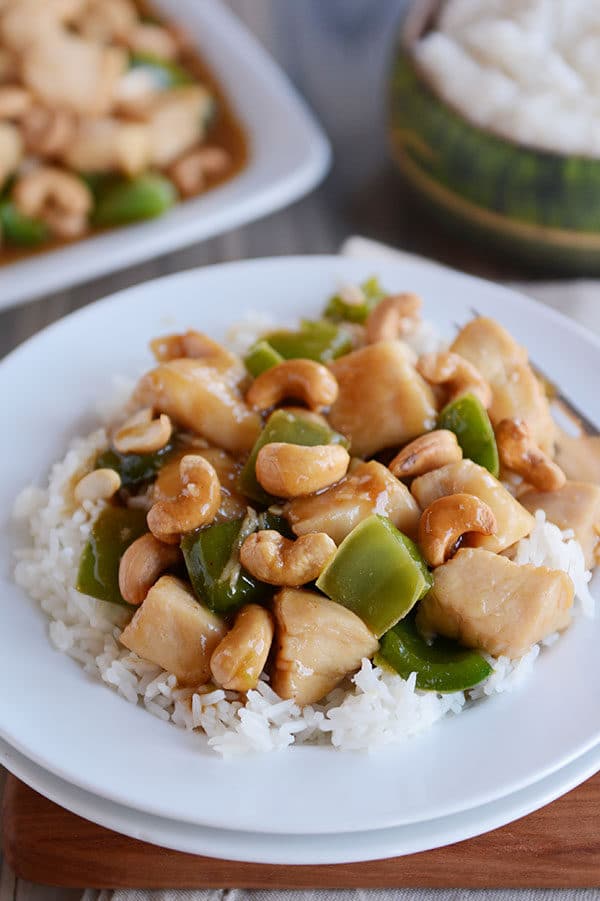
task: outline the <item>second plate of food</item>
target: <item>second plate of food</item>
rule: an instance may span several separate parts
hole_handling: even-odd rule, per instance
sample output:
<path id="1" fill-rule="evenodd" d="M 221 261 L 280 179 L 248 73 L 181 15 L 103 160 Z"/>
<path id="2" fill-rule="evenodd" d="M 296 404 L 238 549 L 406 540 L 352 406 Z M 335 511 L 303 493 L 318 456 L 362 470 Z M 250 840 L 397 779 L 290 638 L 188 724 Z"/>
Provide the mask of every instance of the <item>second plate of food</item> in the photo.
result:
<path id="1" fill-rule="evenodd" d="M 377 829 L 440 817 L 492 801 L 542 778 L 594 746 L 600 736 L 596 625 L 581 544 L 543 519 L 573 527 L 589 558 L 596 548 L 597 486 L 590 481 L 565 515 L 571 484 L 544 462 L 544 477 L 554 476 L 551 500 L 530 490 L 521 505 L 523 459 L 498 427 L 500 419 L 527 420 L 529 449 L 557 441 L 546 400 L 527 366 L 524 350 L 591 419 L 600 419 L 600 405 L 588 376 L 598 365 L 598 341 L 569 321 L 506 289 L 419 262 L 377 265 L 331 257 L 272 259 L 207 268 L 136 287 L 66 318 L 17 349 L 0 367 L 4 421 L 16 424 L 2 483 L 4 623 L 0 671 L 15 700 L 0 713 L 0 733 L 12 745 L 45 768 L 80 787 L 139 810 L 186 822 L 242 831 L 315 834 Z M 281 536 L 319 533 L 330 537 L 317 586 L 279 593 L 273 609 L 277 636 L 266 669 L 271 681 L 252 688 L 252 665 L 234 693 L 226 631 L 241 600 L 271 624 L 268 579 L 283 581 L 261 570 L 261 532 L 270 531 L 269 553 L 287 547 Z M 147 531 L 144 513 L 164 556 L 138 611 L 89 597 L 124 590 L 131 604 L 140 600 L 117 582 L 119 558 L 132 538 Z M 307 508 L 302 490 L 291 483 L 278 455 L 283 447 L 306 448 L 305 471 L 296 463 L 291 482 L 312 471 L 324 447 L 327 479 Z M 291 378 L 280 398 L 271 382 L 259 375 L 254 382 L 239 359 L 189 329 L 234 347 L 254 345 L 247 366 L 255 376 L 282 358 L 314 357 L 310 366 L 283 367 Z M 404 468 L 414 453 L 396 454 L 416 437 L 443 425 L 449 461 L 435 460 L 418 473 Z M 216 471 L 223 490 L 213 513 L 225 521 L 173 526 L 171 503 L 181 493 L 178 518 L 199 507 L 193 498 L 199 484 L 210 508 L 210 485 Z M 451 512 L 444 498 L 466 494 L 477 506 L 467 529 L 437 528 Z M 458 639 L 472 651 L 447 643 L 429 648 L 405 614 L 418 603 L 417 627 Z M 561 463 L 570 478 L 593 480 L 561 438 Z M 326 411 L 309 417 L 297 406 L 283 413 L 268 413 L 288 396 Z M 460 351 L 461 373 L 440 348 L 454 340 L 457 324 L 484 316 L 463 330 L 452 352 Z M 158 417 L 101 431 L 132 412 L 150 406 Z M 80 482 L 96 466 L 107 493 L 119 492 L 110 504 L 98 498 L 98 477 Z M 506 470 L 498 475 L 496 444 L 484 407 L 488 404 Z M 132 453 L 142 433 L 156 448 Z M 266 451 L 246 460 L 259 434 Z M 416 502 L 438 523 L 431 534 Z M 124 409 L 137 379 L 136 405 Z M 524 473 L 543 488 L 538 473 Z M 17 521 L 10 516 L 18 492 Z"/>

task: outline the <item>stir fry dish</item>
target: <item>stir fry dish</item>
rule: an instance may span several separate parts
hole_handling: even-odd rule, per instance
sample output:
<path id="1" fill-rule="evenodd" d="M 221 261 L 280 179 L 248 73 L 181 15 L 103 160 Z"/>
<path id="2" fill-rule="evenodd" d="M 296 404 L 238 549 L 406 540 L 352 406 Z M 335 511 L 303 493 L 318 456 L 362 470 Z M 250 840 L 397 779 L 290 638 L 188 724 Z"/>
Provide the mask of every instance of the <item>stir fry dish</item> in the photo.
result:
<path id="1" fill-rule="evenodd" d="M 275 330 L 261 336 L 242 358 L 197 330 L 157 338 L 151 346 L 157 364 L 138 381 L 125 414 L 110 433 L 110 442 L 72 483 L 72 504 L 100 506 L 79 563 L 77 589 L 84 594 L 124 608 L 120 645 L 175 677 L 177 685 L 248 694 L 266 678 L 276 695 L 301 707 L 320 702 L 367 661 L 406 680 L 412 677 L 419 692 L 467 692 L 491 677 L 495 658 L 521 659 L 535 645 L 569 626 L 577 586 L 565 566 L 523 562 L 523 542 L 534 533 L 539 512 L 572 536 L 570 545 L 591 570 L 597 561 L 600 524 L 600 484 L 582 483 L 553 460 L 558 435 L 544 390 L 530 366 L 524 349 L 493 319 L 477 317 L 462 328 L 449 347 L 417 355 L 409 341 L 421 323 L 421 299 L 412 293 L 386 294 L 373 279 L 356 296 L 331 298 L 320 320 L 305 320 L 297 330 Z"/>
<path id="2" fill-rule="evenodd" d="M 92 231 L 160 216 L 178 201 L 198 194 L 232 175 L 244 164 L 246 152 L 243 135 L 220 91 L 177 27 L 149 15 L 131 0 L 6 0 L 0 7 L 0 260 L 5 262 L 27 252 L 83 237 Z"/>

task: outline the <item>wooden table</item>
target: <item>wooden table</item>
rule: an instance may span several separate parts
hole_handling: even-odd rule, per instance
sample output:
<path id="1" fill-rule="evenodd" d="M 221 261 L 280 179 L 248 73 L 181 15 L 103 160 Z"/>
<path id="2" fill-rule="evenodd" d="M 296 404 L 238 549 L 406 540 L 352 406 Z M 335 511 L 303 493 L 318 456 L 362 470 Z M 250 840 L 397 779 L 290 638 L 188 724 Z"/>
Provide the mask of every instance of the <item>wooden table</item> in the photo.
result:
<path id="1" fill-rule="evenodd" d="M 204 243 L 0 314 L 0 357 L 43 327 L 79 307 L 129 285 L 183 269 L 235 259 L 286 254 L 335 252 L 350 233 L 359 233 L 438 258 L 457 267 L 493 277 L 516 278 L 525 275 L 507 264 L 460 244 L 439 230 L 435 222 L 423 217 L 407 191 L 392 171 L 386 159 L 384 93 L 386 63 L 406 0 L 303 0 L 299 4 L 286 0 L 225 0 L 272 52 L 313 107 L 333 142 L 335 166 L 324 184 L 310 196 L 282 212 Z M 79 892 L 45 888 L 18 881 L 5 865 L 0 874 L 0 901 L 46 901 L 79 897 Z M 4 780 L 0 773 L 0 791 Z"/>

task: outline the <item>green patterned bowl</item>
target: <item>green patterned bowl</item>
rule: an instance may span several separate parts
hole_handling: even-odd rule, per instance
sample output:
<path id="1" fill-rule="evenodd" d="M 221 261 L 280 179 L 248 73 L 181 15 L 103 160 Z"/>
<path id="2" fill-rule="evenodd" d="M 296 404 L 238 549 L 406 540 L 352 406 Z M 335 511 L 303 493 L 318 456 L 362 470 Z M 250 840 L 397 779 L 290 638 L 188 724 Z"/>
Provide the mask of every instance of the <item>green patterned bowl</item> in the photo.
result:
<path id="1" fill-rule="evenodd" d="M 508 252 L 516 259 L 555 270 L 574 273 L 600 273 L 600 160 L 581 157 L 568 157 L 512 142 L 471 124 L 435 94 L 416 62 L 413 50 L 415 42 L 431 27 L 443 0 L 417 0 L 407 17 L 393 63 L 389 100 L 389 133 L 393 157 L 406 179 L 434 211 L 439 220 L 463 232 L 468 238 L 489 244 Z"/>

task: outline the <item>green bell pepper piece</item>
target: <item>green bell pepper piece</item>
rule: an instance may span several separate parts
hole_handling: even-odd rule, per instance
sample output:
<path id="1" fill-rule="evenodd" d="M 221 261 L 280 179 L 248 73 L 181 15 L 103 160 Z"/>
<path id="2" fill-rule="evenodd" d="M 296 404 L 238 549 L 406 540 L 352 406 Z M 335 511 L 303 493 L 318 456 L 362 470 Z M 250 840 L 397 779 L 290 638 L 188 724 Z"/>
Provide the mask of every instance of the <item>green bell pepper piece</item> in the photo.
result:
<path id="1" fill-rule="evenodd" d="M 266 334 L 264 338 L 275 351 L 284 359 L 304 358 L 323 363 L 329 362 L 351 351 L 353 346 L 352 337 L 345 328 L 325 319 L 314 321 L 304 319 L 298 331 L 280 330 Z"/>
<path id="2" fill-rule="evenodd" d="M 96 226 L 116 226 L 157 217 L 166 212 L 177 200 L 177 192 L 173 182 L 164 176 L 154 173 L 146 173 L 133 178 L 119 178 L 107 183 L 104 190 L 99 190 L 97 202 L 92 219 Z"/>
<path id="3" fill-rule="evenodd" d="M 115 470 L 120 475 L 122 487 L 131 487 L 148 480 L 153 479 L 162 467 L 170 458 L 177 445 L 172 439 L 162 448 L 152 453 L 144 454 L 127 453 L 123 454 L 113 449 L 109 449 L 101 453 L 96 459 L 95 468 L 109 468 Z"/>
<path id="4" fill-rule="evenodd" d="M 245 465 L 240 474 L 239 481 L 240 492 L 245 496 L 266 506 L 272 504 L 276 499 L 263 490 L 256 478 L 256 459 L 261 448 L 269 443 L 280 442 L 306 446 L 311 446 L 342 443 L 346 448 L 349 444 L 344 437 L 331 429 L 328 425 L 312 420 L 309 415 L 304 416 L 300 413 L 293 413 L 277 409 L 269 418 L 255 444 Z"/>
<path id="5" fill-rule="evenodd" d="M 282 362 L 284 358 L 264 339 L 255 343 L 250 349 L 244 360 L 246 368 L 251 375 L 255 378 L 265 371 Z"/>
<path id="6" fill-rule="evenodd" d="M 292 539 L 296 538 L 287 520 L 282 516 L 273 513 L 268 510 L 258 515 L 258 531 L 267 530 L 277 531 L 286 538 Z"/>
<path id="7" fill-rule="evenodd" d="M 50 231 L 43 221 L 22 215 L 11 201 L 6 200 L 0 204 L 0 232 L 6 243 L 19 246 L 30 247 L 36 247 L 47 241 L 50 237 Z"/>
<path id="8" fill-rule="evenodd" d="M 416 673 L 416 688 L 443 693 L 468 690 L 489 677 L 493 670 L 489 663 L 477 652 L 460 646 L 455 642 L 441 637 L 437 638 L 432 645 L 427 644 L 418 632 L 413 617 L 409 616 L 399 622 L 381 638 L 380 649 L 374 660 L 376 665 L 380 665 L 381 661 L 389 665 L 401 676 L 406 679 L 414 672 Z"/>
<path id="9" fill-rule="evenodd" d="M 214 612 L 226 615 L 232 613 L 244 604 L 260 602 L 270 590 L 269 586 L 256 580 L 242 566 L 234 566 L 239 559 L 239 550 L 249 531 L 242 531 L 244 518 L 217 524 L 195 533 L 190 533 L 184 536 L 181 542 L 181 546 L 190 581 L 197 596 Z M 225 572 L 228 564 L 232 564 L 230 573 Z"/>
<path id="10" fill-rule="evenodd" d="M 129 60 L 130 68 L 143 69 L 152 76 L 157 89 L 164 90 L 186 85 L 193 84 L 195 80 L 192 75 L 177 63 L 148 53 L 132 53 Z"/>
<path id="11" fill-rule="evenodd" d="M 82 593 L 104 601 L 129 607 L 120 593 L 118 577 L 120 559 L 130 544 L 148 531 L 145 511 L 120 507 L 108 506 L 100 514 L 92 527 L 89 539 L 81 555 L 76 586 L 77 590 Z"/>
<path id="12" fill-rule="evenodd" d="M 356 613 L 378 638 L 385 633 L 409 612 L 431 587 L 434 581 L 415 543 L 397 529 L 387 518 L 374 514 L 358 524 L 342 542 L 333 558 L 320 575 L 316 585 L 326 595 Z"/>
<path id="13" fill-rule="evenodd" d="M 350 303 L 338 295 L 334 295 L 328 302 L 324 312 L 324 316 L 335 321 L 346 321 L 361 324 L 365 322 L 370 312 L 385 295 L 376 277 L 372 277 L 360 285 L 365 301 L 358 303 Z"/>
<path id="14" fill-rule="evenodd" d="M 466 394 L 447 405 L 440 413 L 438 419 L 438 428 L 450 430 L 456 434 L 458 442 L 462 449 L 465 457 L 470 459 L 489 470 L 493 476 L 498 477 L 499 473 L 499 457 L 493 428 L 487 412 L 480 400 L 472 394 Z"/>

